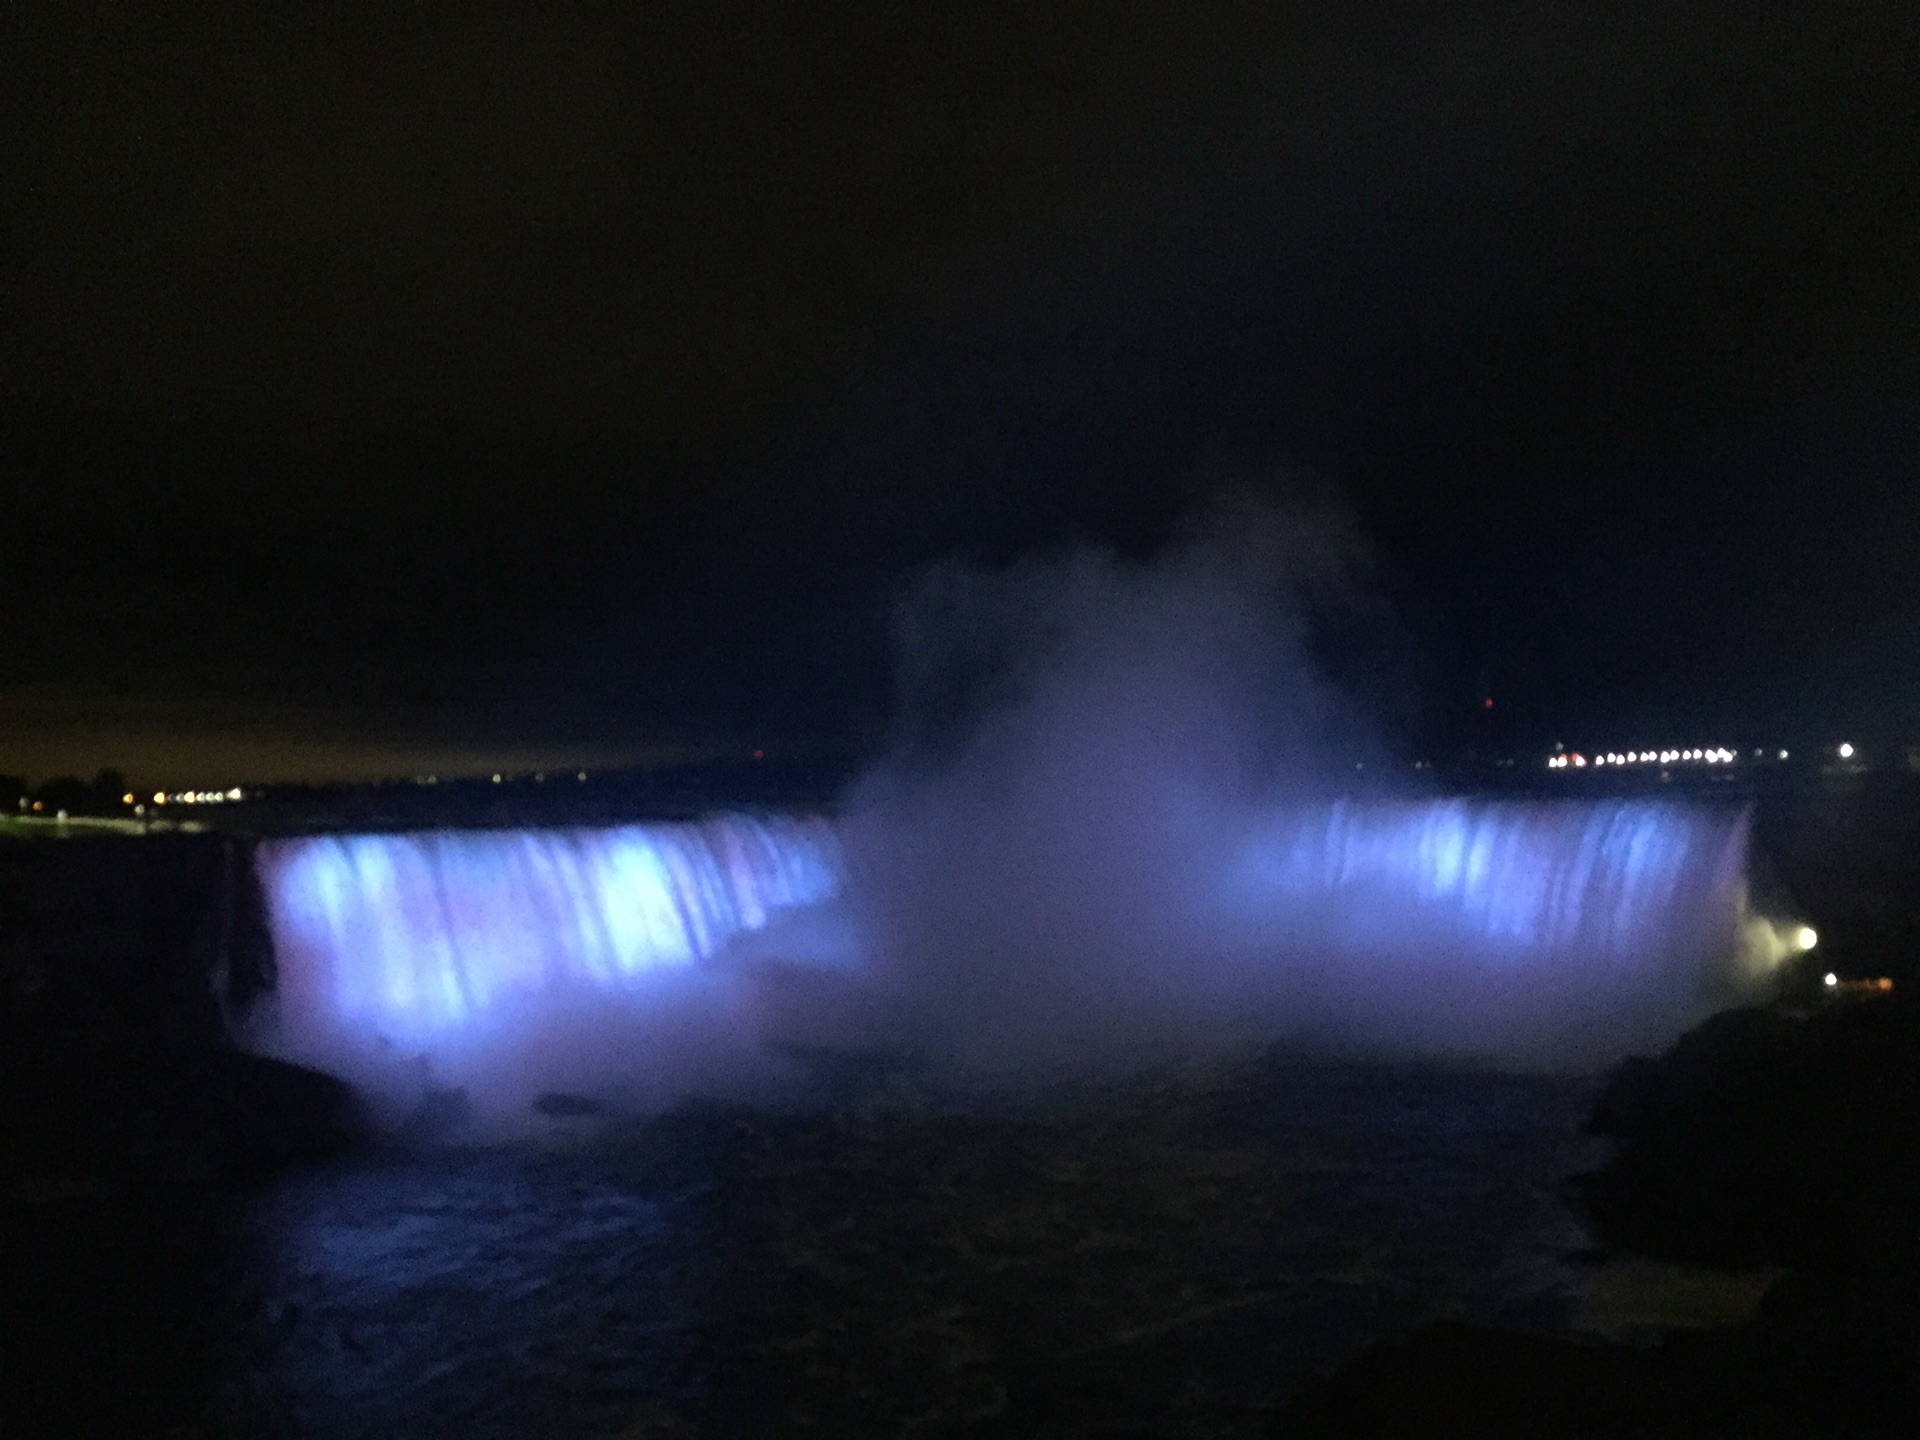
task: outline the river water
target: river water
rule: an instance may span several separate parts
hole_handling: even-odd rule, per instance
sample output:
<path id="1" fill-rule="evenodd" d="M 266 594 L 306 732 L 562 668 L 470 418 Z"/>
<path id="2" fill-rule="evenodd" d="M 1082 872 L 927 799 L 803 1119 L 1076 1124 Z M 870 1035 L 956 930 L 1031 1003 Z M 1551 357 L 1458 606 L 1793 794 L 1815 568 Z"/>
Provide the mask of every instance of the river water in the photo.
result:
<path id="1" fill-rule="evenodd" d="M 1009 1101 L 946 1102 L 887 1077 L 845 1079 L 831 1100 L 783 1109 L 694 1105 L 640 1124 L 563 1119 L 544 1140 L 377 1156 L 283 1181 L 246 1211 L 233 1300 L 237 1322 L 205 1413 L 209 1431 L 325 1436 L 1018 1435 L 1262 1435 L 1279 1396 L 1379 1339 L 1442 1316 L 1557 1331 L 1570 1324 L 1581 1235 L 1559 1194 L 1565 1175 L 1590 1156 L 1579 1136 L 1589 1083 L 1426 1069 L 1315 1067 L 1258 1059 Z"/>

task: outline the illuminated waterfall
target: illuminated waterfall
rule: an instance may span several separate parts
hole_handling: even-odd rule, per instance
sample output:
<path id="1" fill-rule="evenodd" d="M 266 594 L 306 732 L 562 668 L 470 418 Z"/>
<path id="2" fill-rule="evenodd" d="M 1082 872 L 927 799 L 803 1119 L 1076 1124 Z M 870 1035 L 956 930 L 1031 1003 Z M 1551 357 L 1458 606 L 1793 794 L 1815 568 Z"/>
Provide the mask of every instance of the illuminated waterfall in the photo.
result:
<path id="1" fill-rule="evenodd" d="M 1587 1069 L 1665 1044 L 1708 1013 L 1742 997 L 1759 973 L 1743 947 L 1747 823 L 1739 812 L 1639 801 L 1579 804 L 1453 800 L 1427 803 L 1344 802 L 1269 819 L 1233 880 L 1243 904 L 1271 913 L 1268 934 L 1283 926 L 1301 966 L 1283 1000 L 1314 1034 L 1373 1053 L 1475 1057 L 1530 1069 Z"/>
<path id="2" fill-rule="evenodd" d="M 743 1073 L 770 1032 L 828 993 L 885 995 L 864 1041 L 887 1046 L 894 1032 L 1002 1037 L 1008 1045 L 1097 1046 L 1114 1031 L 1111 1016 L 1197 1044 L 1293 1034 L 1400 1054 L 1468 1054 L 1525 1064 L 1590 1064 L 1669 1037 L 1724 997 L 1743 908 L 1746 823 L 1739 813 L 1650 802 L 1565 803 L 1347 800 L 1219 817 L 1209 836 L 1155 829 L 1093 839 L 1130 857 L 1131 870 L 1103 870 L 1051 838 L 1002 831 L 1003 855 L 971 830 L 944 848 L 861 821 L 859 847 L 834 821 L 728 815 L 693 824 L 585 830 L 327 836 L 269 842 L 259 852 L 278 966 L 283 1050 L 358 1075 L 411 1062 L 467 1085 L 490 1067 L 555 1088 L 586 1088 L 637 1072 L 668 1090 L 694 1073 Z M 767 966 L 806 964 L 810 924 L 852 961 L 832 982 L 781 981 Z M 876 853 L 910 857 L 904 870 L 876 866 Z M 878 914 L 891 922 L 863 933 L 848 926 Z"/>
<path id="3" fill-rule="evenodd" d="M 723 816 L 699 824 L 635 826 L 595 831 L 482 831 L 317 837 L 266 844 L 261 855 L 281 984 L 304 1027 L 363 1028 L 394 1041 L 426 1044 L 499 1011 L 557 992 L 633 990 L 664 971 L 685 971 L 788 911 L 817 904 L 835 894 L 841 866 L 833 833 L 823 821 Z"/>
<path id="4" fill-rule="evenodd" d="M 1558 803 L 1479 802 L 1457 799 L 1425 803 L 1347 802 L 1282 815 L 1263 827 L 1247 856 L 1244 881 L 1296 915 L 1312 915 L 1317 934 L 1363 949 L 1376 944 L 1444 944 L 1503 967 L 1570 963 L 1637 965 L 1656 962 L 1677 945 L 1713 945 L 1732 936 L 1745 864 L 1745 822 L 1738 814 L 1648 802 Z"/>

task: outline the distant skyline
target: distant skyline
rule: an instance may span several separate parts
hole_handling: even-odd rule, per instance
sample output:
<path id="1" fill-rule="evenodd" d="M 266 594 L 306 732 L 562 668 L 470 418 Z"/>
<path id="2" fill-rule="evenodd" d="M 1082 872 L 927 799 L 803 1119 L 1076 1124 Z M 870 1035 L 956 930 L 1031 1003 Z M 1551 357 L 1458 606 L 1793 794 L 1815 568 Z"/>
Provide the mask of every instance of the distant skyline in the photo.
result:
<path id="1" fill-rule="evenodd" d="M 1516 749 L 1576 735 L 1779 736 L 1920 728 L 1920 15 L 1897 3 L 1754 7 L 1662 0 L 1595 8 L 1488 4 L 892 6 L 346 4 L 319 8 L 208 4 L 6 6 L 0 19 L 0 549 L 0 771 L 100 762 L 218 780 L 243 758 L 264 777 L 439 754 L 564 756 L 773 736 L 859 749 L 882 731 L 892 702 L 889 615 L 916 573 L 951 558 L 991 565 L 1084 542 L 1149 554 L 1224 484 L 1336 497 L 1369 543 L 1378 598 L 1398 624 L 1381 723 L 1409 755 L 1481 733 Z"/>
<path id="2" fill-rule="evenodd" d="M 651 745 L 584 740 L 537 743 L 467 733 L 461 714 L 372 715 L 321 708 L 300 712 L 228 702 L 221 704 L 16 688 L 0 692 L 0 774 L 20 775 L 35 783 L 66 774 L 87 780 L 105 768 L 118 770 L 143 789 L 226 787 L 233 784 L 380 780 L 434 774 L 450 777 L 627 766 L 685 758 L 704 752 L 695 746 L 665 741 Z"/>
<path id="3" fill-rule="evenodd" d="M 406 718 L 327 708 L 303 711 L 95 694 L 16 687 L 0 694 L 0 772 L 39 784 L 62 775 L 88 780 L 105 769 L 120 771 L 137 790 L 225 787 L 235 784 L 360 782 L 433 776 L 446 779 L 626 768 L 750 755 L 757 749 L 779 758 L 857 759 L 877 754 L 880 736 L 852 745 L 845 736 L 785 735 L 770 732 L 662 738 L 648 745 L 583 739 L 542 744 L 469 734 L 464 711 L 416 712 Z M 1743 765 L 1756 744 L 1772 764 L 1787 745 L 1803 763 L 1857 741 L 1864 763 L 1899 765 L 1920 742 L 1920 724 L 1904 729 L 1839 722 L 1813 730 L 1724 729 L 1648 725 L 1630 733 L 1566 727 L 1564 745 L 1594 757 L 1625 746 L 1733 745 Z M 1523 763 L 1545 761 L 1551 742 L 1526 738 L 1489 746 L 1467 737 L 1452 745 L 1407 747 L 1401 760 L 1456 763 L 1477 747 L 1482 764 L 1505 754 Z"/>

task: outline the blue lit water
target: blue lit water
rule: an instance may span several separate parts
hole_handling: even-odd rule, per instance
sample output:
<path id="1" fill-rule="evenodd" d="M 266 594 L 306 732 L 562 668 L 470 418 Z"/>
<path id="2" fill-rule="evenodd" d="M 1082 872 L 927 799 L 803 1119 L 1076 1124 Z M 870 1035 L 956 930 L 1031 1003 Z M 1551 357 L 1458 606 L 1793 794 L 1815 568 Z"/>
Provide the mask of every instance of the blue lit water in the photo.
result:
<path id="1" fill-rule="evenodd" d="M 1581 1083 L 1432 1070 L 1302 1066 L 1253 1060 L 995 1105 L 945 1103 L 884 1076 L 834 1105 L 773 1110 L 694 1106 L 638 1126 L 495 1149 L 455 1149 L 369 1160 L 284 1183 L 253 1215 L 252 1360 L 229 1384 L 225 1422 L 313 1436 L 899 1435 L 903 1434 L 1260 1435 L 1278 1395 L 1378 1339 L 1440 1316 L 1558 1330 L 1570 1321 L 1579 1233 L 1559 1199 L 1560 1180 L 1584 1153 L 1576 1132 L 1590 1092 Z"/>
<path id="2" fill-rule="evenodd" d="M 691 1313 L 666 1204 L 582 1158 L 468 1151 L 358 1165 L 286 1184 L 255 1215 L 262 1258 L 256 1273 L 258 1329 L 265 1367 L 248 1378 L 245 1400 L 257 1418 L 289 1433 L 317 1435 L 493 1435 L 618 1433 L 650 1402 L 672 1396 L 689 1361 Z"/>
<path id="3" fill-rule="evenodd" d="M 1256 1052 L 1224 1026 L 1182 1066 L 981 1094 L 895 1058 L 802 1056 L 776 1099 L 683 1100 L 642 1115 L 529 1112 L 514 1144 L 397 1151 L 282 1184 L 251 1216 L 250 1358 L 228 1386 L 226 1423 L 315 1436 L 1093 1434 L 1262 1435 L 1279 1396 L 1379 1339 L 1442 1316 L 1555 1331 L 1570 1324 L 1580 1237 L 1560 1193 L 1580 1163 L 1589 1083 L 1462 1065 L 1312 1065 Z M 1154 997 L 1213 984 L 1372 1035 L 1388 1053 L 1513 1049 L 1514 1040 L 1592 1031 L 1617 1048 L 1647 1014 L 1677 1030 L 1730 941 L 1739 906 L 1746 826 L 1739 813 L 1624 800 L 1559 805 L 1450 801 L 1288 808 L 1229 827 L 1174 888 L 1145 897 L 1164 912 Z M 290 1035 L 321 1063 L 372 1036 L 400 1063 L 583 1073 L 684 1068 L 692 1051 L 748 1055 L 766 1039 L 738 961 L 743 943 L 793 936 L 795 920 L 845 903 L 862 878 L 857 844 L 823 822 L 731 815 L 688 827 L 323 838 L 279 843 L 265 858 Z M 1132 982 L 1110 934 L 1068 950 L 1089 972 L 1088 1010 Z M 887 978 L 892 957 L 855 943 L 850 975 Z M 1017 993 L 983 1005 L 969 1025 L 1010 1017 Z M 998 898 L 979 894 L 942 915 L 992 914 Z M 1101 911 L 1081 895 L 1045 922 Z"/>

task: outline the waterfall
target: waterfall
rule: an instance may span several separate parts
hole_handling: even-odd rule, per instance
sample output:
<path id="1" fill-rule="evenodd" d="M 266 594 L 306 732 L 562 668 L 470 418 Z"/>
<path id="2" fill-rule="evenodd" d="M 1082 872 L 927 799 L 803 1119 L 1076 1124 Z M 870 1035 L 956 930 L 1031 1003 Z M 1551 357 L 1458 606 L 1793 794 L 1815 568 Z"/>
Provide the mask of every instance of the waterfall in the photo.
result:
<path id="1" fill-rule="evenodd" d="M 1525 1068 L 1583 1069 L 1666 1044 L 1690 1024 L 1751 992 L 1759 957 L 1745 952 L 1747 822 L 1741 812 L 1644 801 L 1584 803 L 1453 801 L 1419 803 L 1344 801 L 1267 818 L 1231 877 L 1236 904 L 1261 929 L 1255 957 L 1284 953 L 1298 969 L 1278 1003 L 1292 1030 L 1374 1053 L 1475 1056 Z"/>
<path id="2" fill-rule="evenodd" d="M 277 964 L 282 1052 L 336 1069 L 418 1062 L 466 1084 L 490 1067 L 557 1088 L 588 1088 L 627 1072 L 652 1074 L 656 1090 L 750 1069 L 769 1035 L 853 994 L 865 1044 L 905 1046 L 1017 1070 L 1030 1061 L 1059 1065 L 1117 1046 L 1167 1050 L 1288 1036 L 1391 1055 L 1468 1055 L 1526 1065 L 1587 1065 L 1666 1039 L 1727 997 L 1744 902 L 1746 819 L 1738 812 L 1651 802 L 1551 803 L 1363 800 L 1258 808 L 1161 831 L 1146 817 L 1089 835 L 960 825 L 937 842 L 871 822 L 721 815 L 700 823 L 607 829 L 322 836 L 266 842 L 259 852 Z M 807 980 L 808 935 L 833 932 L 843 974 Z"/>
<path id="3" fill-rule="evenodd" d="M 1244 881 L 1252 893 L 1296 915 L 1312 914 L 1316 930 L 1347 948 L 1465 946 L 1482 961 L 1499 967 L 1565 965 L 1636 966 L 1654 962 L 1677 945 L 1698 950 L 1732 936 L 1745 864 L 1746 825 L 1738 813 L 1636 801 L 1585 803 L 1490 802 L 1457 799 L 1425 803 L 1353 802 L 1283 813 L 1261 828 L 1246 855 Z"/>
<path id="4" fill-rule="evenodd" d="M 305 1028 L 366 1029 L 399 1044 L 425 1045 L 498 1013 L 558 992 L 634 990 L 664 971 L 684 971 L 712 958 L 738 936 L 763 929 L 781 914 L 830 899 L 838 888 L 840 864 L 833 831 L 824 821 L 729 815 L 696 824 L 631 826 L 604 830 L 482 831 L 326 836 L 269 842 L 260 851 L 285 1002 Z"/>

